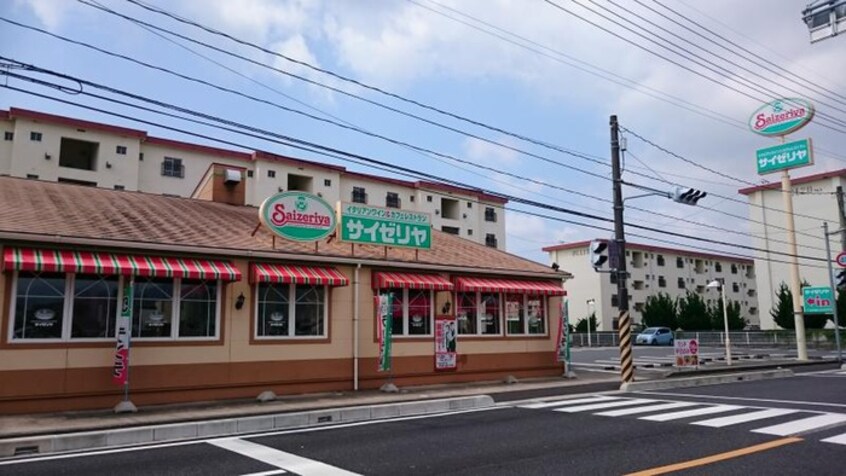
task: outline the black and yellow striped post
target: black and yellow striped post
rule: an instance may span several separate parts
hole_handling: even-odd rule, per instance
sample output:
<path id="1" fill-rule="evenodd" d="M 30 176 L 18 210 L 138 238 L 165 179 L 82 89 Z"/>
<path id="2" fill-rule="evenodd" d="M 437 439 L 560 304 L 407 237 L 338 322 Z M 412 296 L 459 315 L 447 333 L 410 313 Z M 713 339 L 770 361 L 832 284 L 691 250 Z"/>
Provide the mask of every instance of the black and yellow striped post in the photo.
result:
<path id="1" fill-rule="evenodd" d="M 622 311 L 619 316 L 618 323 L 619 342 L 620 354 L 620 364 L 621 380 L 623 384 L 629 383 L 634 380 L 634 372 L 632 348 L 631 335 L 631 321 L 629 311 Z"/>

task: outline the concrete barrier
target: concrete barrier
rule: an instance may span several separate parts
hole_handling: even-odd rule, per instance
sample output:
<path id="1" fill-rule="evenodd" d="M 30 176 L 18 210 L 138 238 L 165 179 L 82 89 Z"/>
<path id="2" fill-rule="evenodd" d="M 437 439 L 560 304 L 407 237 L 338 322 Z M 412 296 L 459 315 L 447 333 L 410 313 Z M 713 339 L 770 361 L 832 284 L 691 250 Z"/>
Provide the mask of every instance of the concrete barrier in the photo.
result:
<path id="1" fill-rule="evenodd" d="M 235 436 L 278 430 L 385 419 L 406 416 L 433 414 L 495 406 L 493 398 L 487 395 L 392 403 L 366 406 L 357 406 L 255 416 L 141 426 L 59 434 L 0 439 L 0 458 L 32 454 L 39 454 L 142 445 L 162 442 L 200 440 L 208 438 Z"/>
<path id="2" fill-rule="evenodd" d="M 620 390 L 626 392 L 647 391 L 701 386 L 730 383 L 789 377 L 794 375 L 793 371 L 786 369 L 768 370 L 747 372 L 721 373 L 698 376 L 673 378 L 626 383 L 621 385 Z"/>

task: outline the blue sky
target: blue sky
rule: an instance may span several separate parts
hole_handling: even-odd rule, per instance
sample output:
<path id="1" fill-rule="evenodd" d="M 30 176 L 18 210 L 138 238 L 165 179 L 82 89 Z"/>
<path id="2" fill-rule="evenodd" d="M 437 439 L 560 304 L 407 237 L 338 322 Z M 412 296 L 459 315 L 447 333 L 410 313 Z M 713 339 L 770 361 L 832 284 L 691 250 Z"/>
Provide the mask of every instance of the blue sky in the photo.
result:
<path id="1" fill-rule="evenodd" d="M 745 181 L 758 183 L 753 151 L 774 142 L 749 132 L 744 123 L 761 103 L 724 87 L 732 84 L 732 75 L 711 82 L 634 47 L 539 0 L 417 0 L 411 1 L 277 0 L 147 0 L 149 3 L 270 49 L 398 94 L 532 138 L 590 155 L 609 163 L 608 116 L 617 113 L 622 124 L 681 155 Z M 610 204 L 536 183 L 542 182 L 577 192 L 611 198 L 611 182 L 422 123 L 194 45 L 183 44 L 239 72 L 240 76 L 128 22 L 72 0 L 16 0 L 0 4 L 1 16 L 298 109 L 314 108 L 370 131 L 534 180 L 530 182 L 465 165 L 459 167 L 404 148 L 200 86 L 7 24 L 0 24 L 0 55 L 272 131 L 343 149 L 499 192 L 610 217 Z M 805 0 L 715 0 L 704 2 L 659 0 L 689 18 L 785 68 L 828 88 L 835 97 L 824 98 L 802 86 L 789 85 L 817 103 L 819 111 L 843 118 L 846 72 L 842 65 L 846 44 L 840 37 L 811 45 L 801 15 Z M 607 177 L 608 167 L 534 145 L 394 100 L 200 31 L 122 1 L 101 0 L 109 8 L 213 44 L 248 57 L 468 132 Z M 750 239 L 685 223 L 679 217 L 744 231 L 749 223 L 699 208 L 689 208 L 661 198 L 646 198 L 630 203 L 647 211 L 628 210 L 629 221 L 748 245 Z M 639 160 L 668 179 L 734 198 L 744 184 L 697 169 L 628 136 L 628 170 L 652 174 Z M 545 263 L 541 247 L 559 242 L 608 236 L 602 232 L 509 211 L 507 250 Z M 363 166 L 320 157 L 274 144 L 168 119 L 84 97 L 67 95 L 12 80 L 8 84 L 227 139 L 255 148 L 342 165 L 357 171 L 375 172 Z M 752 75 L 700 51 L 708 58 L 785 96 L 796 96 L 785 81 L 710 44 L 645 8 L 643 4 L 673 16 L 657 3 L 614 0 L 596 3 L 619 13 L 622 6 L 760 74 Z M 0 88 L 0 108 L 21 107 L 145 129 L 155 135 L 199 142 L 203 140 Z M 818 163 L 794 175 L 845 167 L 844 134 L 825 129 L 816 120 L 794 137 L 814 137 Z M 691 103 L 686 110 L 562 63 L 575 61 L 587 68 L 602 68 L 661 95 L 671 95 Z M 532 52 L 442 16 L 471 22 L 476 19 L 532 41 Z M 578 5 L 601 11 L 593 2 L 556 2 L 617 32 L 644 42 Z M 745 205 L 710 196 L 705 204 L 746 217 Z M 630 174 L 629 180 L 668 189 L 667 185 Z M 717 112 L 734 126 L 704 116 Z M 703 69 L 679 58 L 679 62 L 698 71 Z"/>

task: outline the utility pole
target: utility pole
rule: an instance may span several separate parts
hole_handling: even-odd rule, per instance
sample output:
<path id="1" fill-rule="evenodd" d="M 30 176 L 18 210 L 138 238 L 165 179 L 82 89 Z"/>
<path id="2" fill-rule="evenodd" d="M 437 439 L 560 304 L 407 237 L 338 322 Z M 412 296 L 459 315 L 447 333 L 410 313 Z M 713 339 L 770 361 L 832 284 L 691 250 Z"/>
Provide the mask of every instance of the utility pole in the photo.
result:
<path id="1" fill-rule="evenodd" d="M 826 257 L 829 282 L 833 298 L 832 307 L 834 325 L 835 325 L 834 331 L 836 346 L 838 356 L 838 360 L 842 365 L 843 361 L 840 337 L 840 328 L 837 301 L 837 294 L 838 290 L 834 280 L 834 272 L 832 268 L 832 264 L 828 226 L 828 222 L 823 222 L 823 233 L 825 238 L 826 248 Z M 842 237 L 842 229 L 831 234 L 840 232 Z M 840 191 L 840 187 L 838 187 L 838 191 Z"/>
<path id="2" fill-rule="evenodd" d="M 620 160 L 619 126 L 616 115 L 611 115 L 610 120 L 611 148 L 612 174 L 613 178 L 613 194 L 614 226 L 617 261 L 616 269 L 611 271 L 617 273 L 617 289 L 619 317 L 618 322 L 621 379 L 624 386 L 634 380 L 634 374 L 631 335 L 631 321 L 628 309 L 628 294 L 626 281 L 627 275 L 623 213 L 624 208 L 622 194 L 622 182 Z"/>
<path id="3" fill-rule="evenodd" d="M 840 229 L 841 251 L 846 251 L 846 212 L 844 212 L 844 191 L 842 186 L 837 186 L 836 190 L 836 194 L 838 209 L 838 214 Z"/>

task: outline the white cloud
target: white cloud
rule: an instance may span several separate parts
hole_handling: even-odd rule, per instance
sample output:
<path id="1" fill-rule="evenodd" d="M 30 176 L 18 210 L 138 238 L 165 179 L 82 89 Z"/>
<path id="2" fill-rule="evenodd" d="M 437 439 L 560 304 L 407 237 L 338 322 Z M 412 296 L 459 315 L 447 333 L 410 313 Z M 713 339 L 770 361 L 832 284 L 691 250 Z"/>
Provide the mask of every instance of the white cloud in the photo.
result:
<path id="1" fill-rule="evenodd" d="M 492 163 L 510 166 L 520 163 L 520 160 L 518 152 L 495 144 L 471 137 L 467 137 L 462 144 L 463 151 L 467 158 L 489 164 Z M 516 146 L 515 141 L 507 137 L 499 137 L 491 140 L 513 147 Z"/>
<path id="2" fill-rule="evenodd" d="M 15 0 L 16 6 L 21 6 L 28 7 L 48 30 L 56 30 L 65 19 L 68 12 L 73 8 L 76 3 L 63 0 Z"/>

